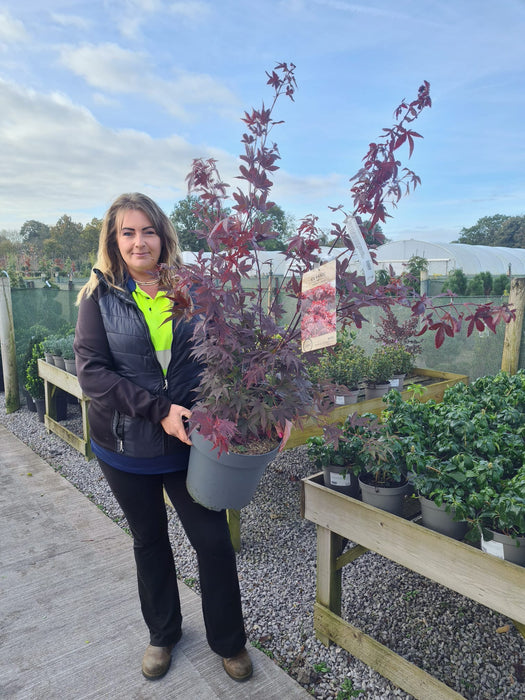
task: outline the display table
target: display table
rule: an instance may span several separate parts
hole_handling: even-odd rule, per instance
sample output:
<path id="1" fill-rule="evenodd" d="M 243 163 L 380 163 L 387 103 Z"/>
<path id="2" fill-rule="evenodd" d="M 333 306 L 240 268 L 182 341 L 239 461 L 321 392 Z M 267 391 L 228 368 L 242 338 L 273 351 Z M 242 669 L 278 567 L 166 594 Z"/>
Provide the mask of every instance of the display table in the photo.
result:
<path id="1" fill-rule="evenodd" d="M 90 442 L 90 434 L 87 410 L 89 398 L 83 394 L 76 376 L 49 363 L 39 358 L 38 363 L 39 376 L 44 380 L 46 409 L 44 423 L 47 429 L 56 434 L 82 454 L 89 460 L 93 457 Z M 80 437 L 59 423 L 56 418 L 55 395 L 57 387 L 78 399 L 81 407 L 83 437 Z"/>
<path id="2" fill-rule="evenodd" d="M 316 602 L 314 608 L 314 625 L 317 636 L 326 645 L 333 641 L 414 697 L 422 699 L 460 699 L 461 695 L 341 618 L 341 569 L 369 549 L 395 562 L 510 618 L 523 635 L 525 628 L 525 568 L 482 552 L 476 548 L 432 531 L 418 524 L 368 505 L 323 486 L 322 472 L 302 480 L 301 509 L 302 517 L 317 524 L 317 573 Z M 357 545 L 343 553 L 343 538 Z"/>

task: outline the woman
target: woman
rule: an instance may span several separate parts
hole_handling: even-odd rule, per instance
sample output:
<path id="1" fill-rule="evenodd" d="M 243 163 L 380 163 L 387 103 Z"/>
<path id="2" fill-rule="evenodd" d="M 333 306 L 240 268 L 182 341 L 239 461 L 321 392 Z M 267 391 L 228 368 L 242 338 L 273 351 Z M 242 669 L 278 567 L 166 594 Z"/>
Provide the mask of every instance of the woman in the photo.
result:
<path id="1" fill-rule="evenodd" d="M 121 195 L 110 207 L 102 225 L 96 266 L 79 295 L 79 311 L 74 344 L 79 384 L 90 399 L 89 416 L 93 449 L 103 473 L 123 511 L 132 533 L 141 608 L 151 638 L 142 662 L 142 675 L 151 680 L 163 677 L 170 667 L 172 649 L 180 638 L 182 620 L 174 559 L 169 539 L 164 487 L 197 554 L 206 634 L 210 648 L 222 657 L 225 671 L 236 680 L 246 680 L 252 675 L 252 664 L 245 647 L 246 642 L 235 556 L 231 542 L 225 512 L 210 511 L 194 502 L 186 490 L 185 483 L 190 444 L 183 421 L 190 417 L 194 391 L 199 382 L 200 367 L 192 357 L 192 323 L 181 323 L 174 330 L 166 318 L 171 304 L 162 290 L 169 282 L 168 276 L 182 264 L 177 235 L 169 219 L 151 199 L 139 193 Z"/>

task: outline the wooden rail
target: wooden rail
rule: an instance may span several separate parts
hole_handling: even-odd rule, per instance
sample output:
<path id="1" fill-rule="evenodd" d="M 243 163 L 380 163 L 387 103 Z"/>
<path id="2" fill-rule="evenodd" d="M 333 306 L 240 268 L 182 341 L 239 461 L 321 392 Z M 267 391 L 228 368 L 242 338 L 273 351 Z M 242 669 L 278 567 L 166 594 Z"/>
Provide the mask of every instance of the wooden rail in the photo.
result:
<path id="1" fill-rule="evenodd" d="M 304 421 L 301 427 L 294 426 L 286 446 L 286 450 L 306 443 L 307 439 L 312 436 L 322 435 L 323 429 L 323 423 L 337 423 L 342 422 L 351 414 L 356 412 L 360 415 L 369 412 L 379 415 L 386 406 L 381 397 L 369 400 L 364 400 L 364 388 L 362 390 L 357 403 L 337 407 L 327 416 L 323 416 L 320 420 L 309 419 Z M 440 402 L 446 389 L 460 382 L 468 383 L 468 376 L 464 375 L 421 368 L 415 368 L 405 382 L 405 389 L 400 393 L 405 401 L 411 396 L 407 388 L 411 384 L 419 384 L 423 386 L 424 392 L 420 399 L 423 403 L 431 399 Z"/>
<path id="2" fill-rule="evenodd" d="M 341 568 L 365 551 L 371 550 L 393 561 L 512 619 L 521 632 L 525 627 L 525 568 L 482 552 L 474 547 L 455 540 L 325 487 L 321 473 L 302 480 L 301 512 L 303 517 L 317 524 L 317 587 L 314 611 L 314 625 L 318 638 L 326 645 L 333 641 L 412 695 L 422 700 L 457 699 L 463 697 L 455 691 L 341 618 Z M 343 538 L 357 545 L 342 555 Z"/>
<path id="3" fill-rule="evenodd" d="M 39 376 L 44 380 L 45 392 L 46 412 L 44 418 L 44 423 L 47 429 L 56 434 L 88 459 L 93 457 L 90 442 L 90 433 L 87 412 L 89 398 L 83 394 L 76 376 L 39 358 L 38 363 Z M 81 406 L 83 437 L 79 436 L 59 423 L 56 419 L 55 397 L 57 388 L 67 392 L 79 400 Z"/>

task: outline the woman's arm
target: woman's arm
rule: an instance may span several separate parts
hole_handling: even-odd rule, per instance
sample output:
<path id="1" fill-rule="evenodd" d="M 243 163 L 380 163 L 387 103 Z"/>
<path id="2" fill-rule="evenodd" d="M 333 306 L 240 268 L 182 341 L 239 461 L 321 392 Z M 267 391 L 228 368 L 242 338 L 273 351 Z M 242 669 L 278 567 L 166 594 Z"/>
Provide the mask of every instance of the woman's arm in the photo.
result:
<path id="1" fill-rule="evenodd" d="M 172 404 L 166 396 L 157 396 L 137 385 L 115 371 L 101 314 L 96 298 L 92 295 L 83 298 L 80 304 L 76 329 L 74 346 L 79 384 L 86 395 L 95 400 L 105 403 L 108 407 L 131 416 L 140 416 L 158 424 L 169 416 Z"/>

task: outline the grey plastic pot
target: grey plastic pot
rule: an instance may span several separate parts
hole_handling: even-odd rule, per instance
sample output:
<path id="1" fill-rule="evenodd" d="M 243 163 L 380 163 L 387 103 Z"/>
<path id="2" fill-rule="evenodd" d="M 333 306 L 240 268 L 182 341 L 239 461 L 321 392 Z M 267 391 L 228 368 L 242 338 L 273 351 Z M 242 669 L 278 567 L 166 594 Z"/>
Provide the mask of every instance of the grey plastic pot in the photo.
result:
<path id="1" fill-rule="evenodd" d="M 249 455 L 224 452 L 219 456 L 219 448 L 214 448 L 211 442 L 203 438 L 194 431 L 191 436 L 192 444 L 190 452 L 186 485 L 189 493 L 195 501 L 209 509 L 214 510 L 230 509 L 239 510 L 250 502 L 262 477 L 267 466 L 278 453 L 278 447 L 272 451 L 261 455 Z"/>
<path id="2" fill-rule="evenodd" d="M 426 527 L 447 536 L 457 540 L 462 540 L 468 530 L 468 524 L 464 521 L 460 521 L 454 520 L 454 510 L 446 511 L 445 505 L 437 506 L 433 501 L 419 495 L 419 499 L 421 508 L 422 524 Z"/>
<path id="3" fill-rule="evenodd" d="M 482 536 L 481 547 L 484 552 L 497 556 L 502 559 L 517 564 L 521 566 L 525 566 L 525 537 L 521 537 L 513 538 L 502 533 L 491 531 L 493 538 L 492 540 L 485 540 Z"/>
<path id="4" fill-rule="evenodd" d="M 385 383 L 377 384 L 367 384 L 365 387 L 365 400 L 370 400 L 375 398 L 379 398 L 385 395 L 391 388 L 391 386 L 389 382 Z"/>
<path id="5" fill-rule="evenodd" d="M 359 483 L 357 478 L 347 467 L 334 465 L 329 465 L 323 468 L 323 475 L 324 485 L 336 491 L 355 498 L 359 495 Z"/>
<path id="6" fill-rule="evenodd" d="M 361 494 L 363 502 L 396 515 L 402 515 L 405 497 L 410 491 L 411 485 L 407 482 L 399 486 L 391 487 L 384 487 L 368 484 L 359 477 L 359 485 L 361 489 Z"/>

